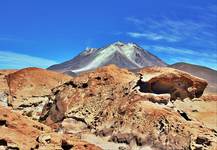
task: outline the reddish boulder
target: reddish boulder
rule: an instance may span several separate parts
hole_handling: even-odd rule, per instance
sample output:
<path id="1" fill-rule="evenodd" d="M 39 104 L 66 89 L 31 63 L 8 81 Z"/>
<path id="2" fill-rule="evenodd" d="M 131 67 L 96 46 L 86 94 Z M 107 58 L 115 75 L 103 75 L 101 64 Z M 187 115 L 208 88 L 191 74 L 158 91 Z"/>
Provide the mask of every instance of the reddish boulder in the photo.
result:
<path id="1" fill-rule="evenodd" d="M 162 94 L 168 93 L 171 94 L 172 99 L 176 99 L 179 98 L 183 99 L 188 97 L 193 98 L 202 96 L 203 92 L 207 85 L 207 81 L 203 79 L 193 76 L 185 72 L 175 69 L 164 67 L 148 67 L 141 70 L 140 73 L 142 77 L 139 84 L 140 84 L 140 91 L 145 92 L 151 93 Z"/>
<path id="2" fill-rule="evenodd" d="M 56 87 L 72 79 L 70 76 L 64 75 L 63 74 L 38 68 L 24 68 L 26 69 L 19 70 L 15 72 L 8 75 L 7 77 L 7 81 L 9 89 L 9 105 L 10 105 L 15 109 L 19 109 L 17 110 L 22 111 L 23 114 L 33 118 L 34 119 L 38 119 L 43 108 L 45 103 L 49 102 L 49 95 L 51 94 L 51 90 Z"/>

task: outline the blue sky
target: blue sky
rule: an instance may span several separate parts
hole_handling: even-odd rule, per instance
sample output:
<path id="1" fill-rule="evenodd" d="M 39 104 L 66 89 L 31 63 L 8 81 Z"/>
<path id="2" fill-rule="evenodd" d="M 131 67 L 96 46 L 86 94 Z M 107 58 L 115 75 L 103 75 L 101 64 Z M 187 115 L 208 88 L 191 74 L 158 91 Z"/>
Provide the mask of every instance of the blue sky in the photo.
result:
<path id="1" fill-rule="evenodd" d="M 87 47 L 101 47 L 112 43 L 116 41 L 131 42 L 137 43 L 142 47 L 159 57 L 170 64 L 177 62 L 186 62 L 206 66 L 217 70 L 217 0 L 136 0 L 111 0 L 107 1 L 97 0 L 66 0 L 62 1 L 56 0 L 22 0 L 16 1 L 10 0 L 0 2 L 0 69 L 13 68 L 20 68 L 33 66 L 45 68 L 53 64 L 62 62 L 75 56 Z"/>

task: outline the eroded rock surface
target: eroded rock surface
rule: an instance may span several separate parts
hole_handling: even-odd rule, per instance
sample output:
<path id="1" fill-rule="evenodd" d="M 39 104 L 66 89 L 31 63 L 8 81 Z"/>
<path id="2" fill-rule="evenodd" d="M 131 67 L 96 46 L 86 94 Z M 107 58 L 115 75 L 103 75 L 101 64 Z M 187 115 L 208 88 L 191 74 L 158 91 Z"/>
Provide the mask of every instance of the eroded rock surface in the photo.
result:
<path id="1" fill-rule="evenodd" d="M 14 112 L 8 108 L 2 107 L 0 105 L 0 149 L 3 150 L 32 150 L 36 149 L 45 150 L 68 150 L 72 149 L 81 150 L 100 150 L 100 148 L 92 144 L 90 144 L 84 141 L 79 140 L 76 136 L 57 133 L 53 132 L 51 128 L 35 121 L 33 121 L 19 114 Z"/>
<path id="2" fill-rule="evenodd" d="M 58 73 L 55 72 L 37 68 L 27 68 L 15 72 L 8 75 L 7 78 L 8 85 L 9 89 L 9 99 L 8 104 L 12 106 L 14 109 L 22 111 L 24 115 L 26 115 L 33 118 L 37 120 L 39 117 L 42 110 L 44 106 L 49 100 L 49 96 L 51 93 L 51 89 L 60 85 L 71 79 L 71 77 Z"/>
<path id="3" fill-rule="evenodd" d="M 154 86 L 154 89 L 159 87 L 160 92 L 147 93 L 146 91 L 142 91 L 137 88 L 140 77 L 126 70 L 121 70 L 114 66 L 108 66 L 89 73 L 83 74 L 60 86 L 54 89 L 50 101 L 44 108 L 41 120 L 52 127 L 67 133 L 75 133 L 81 136 L 88 133 L 98 137 L 107 138 L 108 142 L 118 143 L 127 145 L 127 149 L 138 149 L 142 148 L 163 149 L 167 150 L 172 149 L 216 149 L 217 132 L 213 129 L 210 129 L 197 120 L 190 118 L 186 112 L 178 109 L 170 102 L 170 95 L 164 95 L 164 93 L 169 93 L 174 99 L 174 91 L 168 91 L 168 86 L 181 91 L 181 98 L 190 97 L 197 97 L 201 95 L 207 84 L 204 80 L 197 78 L 179 71 L 173 70 L 168 73 L 160 71 L 160 69 L 153 68 L 152 76 L 150 69 L 141 72 L 144 79 L 150 77 L 147 81 L 152 81 L 160 86 Z M 195 90 L 192 93 L 189 89 L 191 88 Z M 124 148 L 119 146 L 119 149 Z M 163 95 L 157 95 L 157 93 Z M 165 92 L 160 91 L 165 90 Z"/>
<path id="4" fill-rule="evenodd" d="M 138 83 L 140 87 L 140 91 L 145 92 L 147 92 L 159 94 L 170 93 L 173 100 L 175 100 L 178 98 L 183 99 L 188 97 L 190 98 L 201 97 L 207 85 L 207 81 L 206 81 L 202 79 L 191 75 L 185 72 L 175 69 L 164 67 L 149 67 L 141 70 L 140 73 L 142 75 L 140 81 Z"/>
<path id="5" fill-rule="evenodd" d="M 6 78 L 7 75 L 16 71 L 17 70 L 0 70 L 0 105 L 4 106 L 8 106 L 8 101 L 9 89 L 8 84 Z"/>
<path id="6" fill-rule="evenodd" d="M 73 78 L 68 76 L 38 68 L 28 68 L 2 76 L 0 84 L 4 85 L 0 91 L 0 96 L 1 104 L 5 106 L 12 106 L 11 109 L 16 110 L 16 113 L 10 110 L 6 108 L 0 108 L 0 149 L 67 149 L 98 149 L 98 147 L 81 141 L 82 139 L 93 143 L 106 150 L 125 149 L 159 149 L 163 150 L 178 149 L 216 149 L 217 133 L 214 118 L 217 118 L 217 112 L 213 109 L 208 108 L 217 104 L 210 96 L 201 96 L 208 83 L 204 80 L 193 76 L 184 72 L 173 69 L 166 68 L 152 67 L 142 69 L 138 74 L 133 73 L 125 69 L 120 69 L 114 65 L 110 65 L 91 72 L 84 73 Z M 17 112 L 46 124 L 53 128 L 52 129 L 43 124 L 32 121 L 18 114 Z M 54 129 L 58 133 L 53 132 Z"/>

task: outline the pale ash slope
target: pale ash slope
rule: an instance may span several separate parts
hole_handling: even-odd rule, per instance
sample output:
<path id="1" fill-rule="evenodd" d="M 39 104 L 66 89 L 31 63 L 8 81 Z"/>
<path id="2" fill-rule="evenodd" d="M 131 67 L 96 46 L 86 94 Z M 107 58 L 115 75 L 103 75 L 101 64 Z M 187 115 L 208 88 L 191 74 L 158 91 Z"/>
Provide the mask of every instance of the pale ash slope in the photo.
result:
<path id="1" fill-rule="evenodd" d="M 53 70 L 64 72 L 70 71 L 75 72 L 83 72 L 88 70 L 92 70 L 97 68 L 103 66 L 110 64 L 114 64 L 122 68 L 135 69 L 141 68 L 147 66 L 165 66 L 166 64 L 161 60 L 155 56 L 148 52 L 143 49 L 137 45 L 132 43 L 128 43 L 126 44 L 121 42 L 117 42 L 115 43 L 110 45 L 106 47 L 97 49 L 92 48 L 86 50 L 79 55 L 73 59 L 60 64 L 54 65 L 48 68 L 48 69 Z"/>

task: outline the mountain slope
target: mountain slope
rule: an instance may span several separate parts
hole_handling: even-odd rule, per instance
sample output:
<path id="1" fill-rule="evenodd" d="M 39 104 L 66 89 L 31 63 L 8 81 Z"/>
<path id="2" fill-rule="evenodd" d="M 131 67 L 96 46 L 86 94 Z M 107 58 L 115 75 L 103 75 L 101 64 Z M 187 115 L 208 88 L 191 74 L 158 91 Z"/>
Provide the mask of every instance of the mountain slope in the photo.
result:
<path id="1" fill-rule="evenodd" d="M 71 71 L 74 72 L 81 72 L 98 68 L 99 67 L 110 64 L 114 64 L 120 67 L 131 69 L 136 69 L 141 68 L 147 66 L 166 66 L 166 64 L 161 60 L 155 56 L 148 52 L 143 49 L 137 45 L 132 43 L 128 43 L 126 44 L 121 42 L 117 42 L 115 43 L 103 48 L 97 48 L 99 49 L 93 48 L 87 49 L 74 58 L 70 60 L 60 64 L 54 65 L 48 68 L 48 69 L 63 72 Z"/>
<path id="2" fill-rule="evenodd" d="M 196 76 L 197 76 L 204 79 L 208 81 L 208 86 L 205 91 L 205 93 L 217 93 L 217 71 L 209 68 L 197 65 L 190 64 L 181 62 L 182 63 L 178 63 L 168 66 L 170 67 L 184 71 Z"/>

